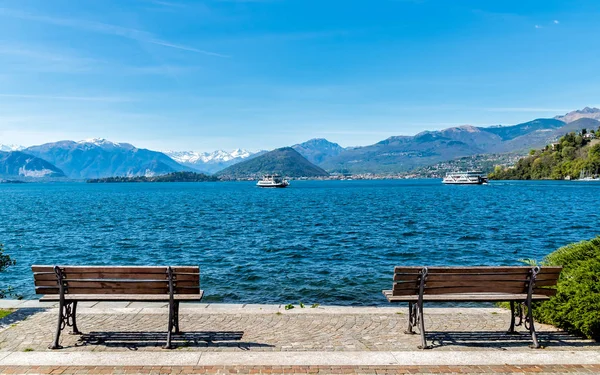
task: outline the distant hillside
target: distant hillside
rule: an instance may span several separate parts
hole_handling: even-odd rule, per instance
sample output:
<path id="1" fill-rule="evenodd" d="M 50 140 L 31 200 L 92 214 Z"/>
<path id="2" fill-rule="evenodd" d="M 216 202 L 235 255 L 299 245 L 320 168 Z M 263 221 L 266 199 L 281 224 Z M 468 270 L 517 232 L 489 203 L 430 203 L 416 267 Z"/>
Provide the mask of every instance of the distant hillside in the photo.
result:
<path id="1" fill-rule="evenodd" d="M 311 163 L 291 147 L 285 147 L 268 152 L 255 158 L 238 163 L 223 170 L 216 174 L 226 179 L 237 178 L 259 177 L 265 174 L 277 173 L 289 177 L 311 177 L 328 176 L 327 172 L 319 167 Z"/>
<path id="2" fill-rule="evenodd" d="M 465 156 L 484 152 L 481 148 L 443 136 L 440 132 L 426 132 L 413 137 L 400 136 L 396 137 L 391 137 L 374 145 L 349 149 L 330 159 L 323 162 L 320 166 L 331 172 L 354 173 L 383 173 L 408 171 L 417 167 L 434 164 L 440 161 L 453 159 L 461 156 Z"/>
<path id="3" fill-rule="evenodd" d="M 514 167 L 505 168 L 497 167 L 489 177 L 498 180 L 510 180 L 551 179 L 578 178 L 580 174 L 589 175 L 597 175 L 600 171 L 600 134 L 600 127 L 597 131 L 591 130 L 585 130 L 577 133 L 571 132 L 560 138 L 558 142 L 548 145 L 541 150 L 531 150 L 530 155 L 519 160 Z"/>
<path id="4" fill-rule="evenodd" d="M 330 172 L 359 173 L 384 173 L 405 172 L 418 168 L 464 157 L 482 154 L 523 153 L 533 148 L 540 148 L 556 140 L 561 136 L 571 131 L 579 131 L 583 129 L 596 129 L 600 122 L 591 118 L 583 117 L 567 123 L 557 119 L 539 119 L 511 126 L 476 127 L 467 125 L 436 131 L 426 131 L 413 136 L 395 136 L 370 146 L 358 147 L 345 149 L 336 156 L 325 158 L 319 165 Z M 589 116 L 594 116 L 595 110 L 582 110 Z"/>
<path id="5" fill-rule="evenodd" d="M 0 176 L 5 177 L 14 177 L 18 176 L 23 177 L 39 178 L 46 177 L 65 177 L 63 171 L 46 161 L 31 155 L 19 151 L 7 152 L 0 151 Z"/>
<path id="6" fill-rule="evenodd" d="M 463 171 L 480 171 L 486 174 L 493 172 L 496 166 L 501 166 L 506 167 L 514 165 L 518 160 L 524 156 L 523 154 L 507 153 L 502 154 L 482 154 L 463 157 L 435 164 L 417 169 L 412 172 L 415 176 L 427 178 L 443 178 L 448 172 Z"/>
<path id="7" fill-rule="evenodd" d="M 586 107 L 581 110 L 572 111 L 562 116 L 557 116 L 554 118 L 562 121 L 566 123 L 570 123 L 574 121 L 578 120 L 582 118 L 588 118 L 598 120 L 600 120 L 600 108 L 595 108 Z"/>
<path id="8" fill-rule="evenodd" d="M 29 147 L 23 151 L 45 160 L 57 166 L 70 178 L 81 179 L 99 178 L 117 176 L 137 176 L 142 175 L 151 176 L 180 171 L 188 171 L 192 169 L 181 165 L 162 153 L 145 149 L 139 149 L 128 143 L 114 143 L 101 138 L 77 142 L 71 141 L 64 141 Z"/>
<path id="9" fill-rule="evenodd" d="M 320 138 L 315 139 L 312 139 L 303 143 L 294 145 L 292 148 L 299 152 L 305 158 L 312 163 L 318 165 L 327 159 L 334 157 L 346 150 L 337 143 L 329 142 L 328 140 Z"/>

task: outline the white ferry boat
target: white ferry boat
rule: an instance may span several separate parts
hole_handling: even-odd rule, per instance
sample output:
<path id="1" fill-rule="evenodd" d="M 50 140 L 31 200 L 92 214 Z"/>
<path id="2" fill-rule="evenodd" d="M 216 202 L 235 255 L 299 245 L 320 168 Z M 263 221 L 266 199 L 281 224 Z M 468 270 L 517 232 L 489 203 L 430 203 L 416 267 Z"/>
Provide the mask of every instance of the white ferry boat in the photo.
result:
<path id="1" fill-rule="evenodd" d="M 465 172 L 456 172 L 448 173 L 442 182 L 445 184 L 464 184 L 468 185 L 487 184 L 488 178 L 482 172 L 476 171 L 467 171 Z"/>
<path id="2" fill-rule="evenodd" d="M 257 186 L 267 188 L 284 188 L 288 186 L 289 186 L 289 182 L 281 177 L 280 175 L 274 174 L 272 175 L 265 175 L 259 182 L 258 180 Z"/>

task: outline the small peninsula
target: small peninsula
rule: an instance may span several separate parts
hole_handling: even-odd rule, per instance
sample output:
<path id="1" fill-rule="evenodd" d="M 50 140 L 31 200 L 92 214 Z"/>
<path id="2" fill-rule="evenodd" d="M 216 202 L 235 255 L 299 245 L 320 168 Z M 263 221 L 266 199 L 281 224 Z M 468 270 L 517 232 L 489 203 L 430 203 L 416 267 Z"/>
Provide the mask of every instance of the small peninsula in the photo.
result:
<path id="1" fill-rule="evenodd" d="M 156 182 L 213 182 L 221 180 L 218 177 L 206 175 L 206 174 L 191 172 L 175 172 L 167 174 L 155 176 L 144 176 L 122 177 L 111 177 L 87 180 L 88 183 L 133 183 Z"/>
<path id="2" fill-rule="evenodd" d="M 556 142 L 548 145 L 540 150 L 531 150 L 529 155 L 519 160 L 514 167 L 505 167 L 497 166 L 493 173 L 489 174 L 489 179 L 500 180 L 532 180 L 547 179 L 560 180 L 564 179 L 568 180 L 597 175 L 600 170 L 600 127 L 597 131 L 583 129 L 578 132 L 571 132 L 563 136 Z"/>

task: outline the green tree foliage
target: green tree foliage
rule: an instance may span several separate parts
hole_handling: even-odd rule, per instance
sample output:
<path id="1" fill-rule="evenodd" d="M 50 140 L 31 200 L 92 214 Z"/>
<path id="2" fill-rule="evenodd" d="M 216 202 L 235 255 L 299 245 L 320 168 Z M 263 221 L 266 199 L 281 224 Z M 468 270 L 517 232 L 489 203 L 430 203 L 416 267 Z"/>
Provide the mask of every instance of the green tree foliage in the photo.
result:
<path id="1" fill-rule="evenodd" d="M 6 254 L 4 254 L 4 248 L 3 244 L 0 244 L 0 272 L 4 272 L 8 267 L 16 265 L 16 261 Z M 0 289 L 0 299 L 4 298 L 8 295 L 17 297 L 13 292 L 12 286 L 11 288 L 10 286 L 5 289 Z"/>
<path id="2" fill-rule="evenodd" d="M 187 172 L 175 172 L 167 174 L 149 177 L 145 176 L 123 177 L 112 177 L 96 179 L 91 179 L 86 182 L 90 183 L 116 183 L 139 182 L 202 182 L 219 181 L 219 178 L 213 176 L 209 176 L 201 173 Z"/>
<path id="3" fill-rule="evenodd" d="M 534 309 L 534 318 L 543 323 L 552 324 L 573 333 L 596 339 L 600 339 L 600 236 L 588 241 L 584 241 L 563 247 L 548 255 L 542 263 L 544 265 L 561 265 L 563 269 L 557 287 L 557 295 L 550 300 L 537 305 Z"/>
<path id="4" fill-rule="evenodd" d="M 571 132 L 560 138 L 558 142 L 547 146 L 542 150 L 530 151 L 529 156 L 522 158 L 512 167 L 506 168 L 498 167 L 489 175 L 489 179 L 502 180 L 558 179 L 563 179 L 568 176 L 575 178 L 579 177 L 582 171 L 593 174 L 600 170 L 600 144 L 583 137 L 584 133 L 578 134 Z"/>

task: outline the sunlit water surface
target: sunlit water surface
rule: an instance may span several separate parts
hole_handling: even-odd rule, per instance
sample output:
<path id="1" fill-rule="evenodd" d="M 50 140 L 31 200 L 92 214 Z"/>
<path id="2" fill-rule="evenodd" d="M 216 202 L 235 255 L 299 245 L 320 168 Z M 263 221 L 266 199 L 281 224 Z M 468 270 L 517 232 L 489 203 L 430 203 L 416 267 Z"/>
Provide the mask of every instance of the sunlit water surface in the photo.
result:
<path id="1" fill-rule="evenodd" d="M 555 249 L 569 243 L 591 238 L 600 233 L 600 183 L 540 181 L 493 182 L 483 186 L 444 186 L 437 180 L 396 180 L 392 181 L 293 181 L 290 189 L 259 189 L 249 182 L 203 183 L 110 184 L 65 183 L 0 185 L 0 241 L 19 264 L 0 276 L 3 285 L 12 285 L 25 297 L 34 297 L 30 264 L 128 265 L 201 265 L 201 286 L 206 292 L 205 302 L 252 303 L 287 303 L 359 305 L 386 304 L 380 290 L 390 287 L 394 265 L 516 265 L 523 258 L 541 259 Z"/>

